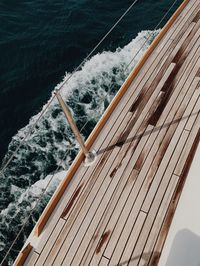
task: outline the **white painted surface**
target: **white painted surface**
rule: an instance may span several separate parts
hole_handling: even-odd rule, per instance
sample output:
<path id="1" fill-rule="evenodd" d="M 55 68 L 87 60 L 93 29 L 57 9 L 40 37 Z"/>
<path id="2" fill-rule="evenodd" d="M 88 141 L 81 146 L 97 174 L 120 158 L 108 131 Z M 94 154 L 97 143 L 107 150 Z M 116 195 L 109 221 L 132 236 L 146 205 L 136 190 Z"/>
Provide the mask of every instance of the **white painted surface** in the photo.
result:
<path id="1" fill-rule="evenodd" d="M 182 193 L 170 228 L 159 263 L 159 266 L 200 266 L 200 146 L 199 144 L 193 161 Z"/>

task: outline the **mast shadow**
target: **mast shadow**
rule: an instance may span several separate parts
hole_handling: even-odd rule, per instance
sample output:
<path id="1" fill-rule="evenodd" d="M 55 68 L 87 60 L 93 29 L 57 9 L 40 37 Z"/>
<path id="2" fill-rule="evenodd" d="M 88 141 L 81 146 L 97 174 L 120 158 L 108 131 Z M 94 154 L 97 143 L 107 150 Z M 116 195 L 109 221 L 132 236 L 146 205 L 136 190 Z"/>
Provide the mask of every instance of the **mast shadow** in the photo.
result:
<path id="1" fill-rule="evenodd" d="M 157 127 L 155 127 L 151 130 L 145 131 L 145 133 L 139 134 L 134 136 L 134 137 L 123 140 L 105 148 L 106 149 L 100 149 L 97 153 L 97 155 L 99 155 L 105 152 L 109 151 L 113 149 L 117 146 L 119 147 L 127 143 L 130 143 L 135 140 L 139 139 L 148 135 L 152 133 L 153 132 L 159 131 L 162 128 L 166 128 L 170 126 L 183 120 L 188 119 L 188 118 L 196 115 L 200 113 L 200 111 L 199 111 L 187 116 L 183 117 L 172 121 L 161 126 Z"/>

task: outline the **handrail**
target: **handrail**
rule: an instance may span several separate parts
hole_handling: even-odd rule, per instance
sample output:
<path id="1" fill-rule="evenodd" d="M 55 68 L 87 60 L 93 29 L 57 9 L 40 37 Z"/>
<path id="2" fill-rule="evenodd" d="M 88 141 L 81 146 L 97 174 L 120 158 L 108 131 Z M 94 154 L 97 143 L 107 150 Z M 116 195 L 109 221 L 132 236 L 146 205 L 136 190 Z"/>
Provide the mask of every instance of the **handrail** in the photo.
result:
<path id="1" fill-rule="evenodd" d="M 140 70 L 159 43 L 176 19 L 181 13 L 188 4 L 190 0 L 185 0 L 175 12 L 165 25 L 161 31 L 149 47 L 142 58 L 130 74 L 116 95 L 95 127 L 86 142 L 86 146 L 88 150 L 89 150 L 95 141 L 103 127 L 116 107 L 123 96 L 129 87 L 135 77 L 136 77 Z M 84 155 L 81 150 L 76 157 L 73 163 L 69 169 L 66 176 L 60 184 L 56 190 L 53 195 L 39 219 L 34 229 L 34 234 L 39 237 L 45 225 L 56 206 L 73 177 L 79 167 L 83 161 Z"/>
<path id="2" fill-rule="evenodd" d="M 30 243 L 19 253 L 19 254 L 14 263 L 13 266 L 23 266 L 25 261 L 26 261 L 26 260 L 32 249 L 33 248 Z"/>

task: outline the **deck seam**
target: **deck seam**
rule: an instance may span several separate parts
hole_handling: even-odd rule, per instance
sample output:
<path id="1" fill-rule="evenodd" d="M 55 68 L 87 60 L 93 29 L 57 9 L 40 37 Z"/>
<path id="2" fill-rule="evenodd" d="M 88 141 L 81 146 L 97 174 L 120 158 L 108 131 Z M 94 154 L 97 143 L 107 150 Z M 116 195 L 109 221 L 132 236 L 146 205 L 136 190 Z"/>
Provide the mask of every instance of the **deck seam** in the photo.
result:
<path id="1" fill-rule="evenodd" d="M 92 239 L 87 239 L 87 234 L 91 227 L 94 236 L 102 225 L 103 223 L 103 233 L 107 230 L 111 219 L 116 210 L 121 196 L 124 192 L 131 176 L 135 168 L 134 163 L 131 167 L 132 158 L 137 161 L 145 150 L 145 160 L 142 160 L 142 164 L 138 169 L 138 175 L 135 179 L 130 188 L 123 204 L 123 208 L 130 202 L 130 198 L 132 194 L 137 186 L 136 182 L 141 171 L 148 159 L 152 149 L 158 151 L 162 145 L 157 146 L 156 138 L 159 137 L 162 143 L 170 130 L 174 119 L 175 119 L 180 112 L 178 111 L 183 109 L 183 113 L 180 119 L 183 119 L 184 113 L 187 108 L 184 105 L 189 94 L 190 87 L 195 78 L 188 83 L 190 73 L 192 73 L 199 59 L 194 60 L 196 54 L 200 51 L 198 47 L 196 48 L 195 44 L 191 45 L 198 31 L 199 21 L 191 22 L 193 21 L 188 22 L 187 26 L 182 24 L 185 18 L 181 12 L 182 17 L 177 18 L 172 26 L 177 23 L 176 28 L 175 26 L 170 34 L 170 28 L 160 42 L 155 48 L 155 54 L 153 52 L 142 66 L 139 73 L 142 72 L 142 78 L 137 75 L 135 76 L 134 80 L 139 88 L 147 94 L 147 105 L 149 102 L 149 107 L 145 109 L 144 119 L 140 120 L 141 116 L 135 116 L 135 112 L 132 115 L 128 114 L 129 110 L 133 103 L 140 95 L 139 89 L 135 92 L 133 89 L 136 85 L 132 81 L 127 90 L 117 104 L 124 113 L 125 114 L 110 115 L 99 134 L 103 132 L 106 133 L 105 129 L 108 122 L 112 123 L 108 128 L 114 132 L 112 137 L 109 137 L 109 131 L 106 135 L 105 139 L 95 140 L 92 145 L 98 147 L 99 152 L 104 146 L 115 143 L 116 139 L 126 132 L 131 122 L 125 125 L 124 120 L 128 120 L 130 115 L 130 121 L 136 121 L 137 125 L 132 128 L 128 133 L 128 138 L 127 136 L 121 147 L 116 147 L 111 150 L 99 154 L 98 163 L 92 168 L 83 169 L 82 166 L 75 173 L 77 180 L 72 182 L 72 188 L 69 187 L 70 197 L 65 194 L 65 191 L 57 204 L 54 210 L 57 214 L 58 210 L 57 207 L 65 205 L 60 201 L 67 199 L 66 205 L 68 204 L 73 196 L 72 189 L 76 189 L 84 182 L 84 186 L 74 203 L 67 214 L 64 218 L 65 222 L 61 230 L 58 230 L 58 234 L 54 242 L 49 251 L 50 251 L 44 262 L 46 264 L 52 253 L 52 252 L 56 251 L 56 255 L 54 258 L 53 262 L 57 261 L 57 258 L 64 245 L 67 240 L 68 236 L 72 237 L 69 244 L 67 244 L 67 251 L 62 260 L 62 264 L 66 259 L 69 253 L 73 255 L 73 256 L 69 262 L 73 264 L 78 257 L 78 252 L 81 253 L 80 262 L 86 261 L 89 257 L 91 263 L 94 253 L 92 245 L 91 247 Z M 158 84 L 153 88 L 146 88 L 147 84 L 150 85 L 154 84 L 155 80 L 159 80 L 158 76 L 163 72 L 166 74 L 168 68 L 176 55 L 172 58 L 175 49 L 179 46 L 179 42 L 184 38 L 182 45 L 179 48 L 183 45 L 188 36 L 196 29 L 196 33 L 192 37 L 185 50 L 189 49 L 187 63 L 183 63 L 178 72 L 178 78 L 176 77 L 176 84 L 169 97 L 173 97 L 175 91 L 177 90 L 177 97 L 181 96 L 182 87 L 187 86 L 181 99 L 180 102 L 176 100 L 168 107 L 168 102 L 162 112 L 168 111 L 166 117 L 161 114 L 156 125 L 150 129 L 149 135 L 145 139 L 144 144 L 142 141 L 149 126 L 146 120 L 149 111 L 154 108 L 152 101 L 155 90 L 156 91 Z M 142 201 L 137 215 L 134 221 L 134 225 L 131 229 L 131 233 L 134 229 L 140 212 L 141 212 L 147 215 L 144 222 L 143 227 L 153 204 L 156 196 L 173 157 L 173 155 L 177 148 L 184 132 L 189 132 L 185 143 L 187 143 L 192 130 L 185 129 L 185 126 L 189 120 L 189 116 L 183 127 L 177 136 L 170 159 L 166 165 L 161 178 L 158 179 L 158 183 L 150 205 L 148 211 L 142 210 L 145 200 L 148 195 L 148 191 L 146 192 Z M 50 231 L 46 234 L 47 238 L 41 246 L 33 252 L 38 254 L 39 256 L 35 265 L 39 265 L 41 255 L 56 229 L 59 224 L 60 219 L 55 219 L 52 226 L 52 231 Z M 135 197 L 131 208 L 118 239 L 120 239 L 125 227 L 134 207 L 137 203 L 139 197 L 141 197 L 140 193 L 150 170 L 150 165 L 145 175 L 142 184 L 139 183 L 139 191 Z M 118 163 L 122 162 L 122 170 L 117 169 L 120 173 L 117 172 L 117 180 L 108 180 L 108 175 L 114 167 L 109 161 L 114 154 L 118 160 L 115 162 L 118 167 Z M 164 192 L 163 192 L 161 201 L 149 231 L 148 235 L 149 237 L 156 221 L 156 216 L 159 212 L 161 204 L 164 200 L 166 192 L 173 176 L 180 177 L 174 173 L 181 156 L 179 155 L 175 166 Z M 192 17 L 198 11 L 193 7 L 200 6 L 195 0 L 191 5 L 186 7 L 193 13 L 188 14 L 189 21 Z M 94 207 L 90 191 L 94 192 L 95 188 L 97 194 L 94 196 L 94 200 L 98 194 L 98 205 Z M 169 144 L 170 145 L 179 127 L 179 123 L 175 122 L 177 125 L 172 126 L 173 130 Z M 110 238 L 102 249 L 102 257 L 108 258 L 106 251 L 110 242 Z M 123 209 L 120 209 L 119 215 L 113 228 L 112 235 L 120 218 L 123 213 Z M 121 152 L 129 156 L 124 163 L 123 159 L 118 159 Z M 163 160 L 161 160 L 158 167 L 153 175 L 152 179 L 154 182 L 154 179 Z M 157 59 L 156 54 L 157 49 L 161 49 L 161 54 L 158 61 Z M 172 120 L 166 127 L 165 123 L 169 120 L 171 111 L 173 115 Z M 136 149 L 129 155 L 129 150 L 134 143 Z M 135 153 L 141 142 L 143 146 L 136 156 Z M 179 39 L 171 42 L 169 37 L 174 35 Z M 169 209 L 167 209 L 160 228 L 161 230 Z M 117 246 L 116 243 L 109 259 L 113 259 L 112 258 Z M 144 252 L 149 238 L 147 236 L 143 249 Z M 87 215 L 91 213 L 91 221 L 86 221 Z M 141 229 L 134 247 L 137 245 L 139 237 L 142 232 L 142 227 Z M 71 249 L 78 240 L 76 251 Z M 121 180 L 124 174 L 128 174 L 125 181 Z M 190 113 L 192 113 L 199 98 L 198 97 Z M 128 242 L 129 238 L 128 238 L 123 249 L 122 256 Z M 122 104 L 122 99 L 128 99 L 126 104 Z M 156 153 L 151 162 L 157 161 Z M 102 203 L 105 203 L 105 210 L 101 210 Z M 174 109 L 175 103 L 179 104 L 176 111 Z M 144 103 L 142 102 L 136 110 L 138 111 Z M 84 250 L 83 248 L 84 243 L 88 243 L 88 245 Z M 67 232 L 64 239 L 61 238 L 63 233 Z M 181 32 L 177 32 L 177 27 L 181 27 Z M 69 231 L 77 229 L 72 235 Z M 79 232 L 82 232 L 79 241 L 78 236 Z M 148 68 L 147 65 L 150 59 L 151 64 Z M 147 74 L 143 73 L 145 68 L 147 68 Z M 157 101 L 159 96 L 156 94 L 155 100 Z M 157 238 L 153 249 L 153 251 L 157 244 Z M 188 30 L 188 34 L 185 38 L 183 37 Z M 187 103 L 189 103 L 192 98 L 193 93 Z M 150 145 L 149 141 L 153 139 L 153 143 Z M 91 226 L 93 221 L 95 221 L 95 226 Z M 83 226 L 86 226 L 86 231 L 83 231 Z M 106 158 L 102 165 L 102 158 Z M 119 193 L 119 198 L 115 200 L 115 198 Z M 108 219 L 106 223 L 104 225 L 104 219 Z M 57 243 L 62 240 L 61 246 Z M 167 45 L 167 48 L 164 47 L 163 42 Z M 199 116 L 197 115 L 195 120 L 196 122 Z M 108 195 L 108 192 L 112 192 L 112 195 Z M 189 73 L 187 72 L 188 68 L 191 69 Z M 164 157 L 168 150 L 166 150 L 163 156 Z M 192 125 L 192 129 L 195 124 L 195 121 Z M 160 133 L 164 129 L 163 133 L 160 136 Z M 156 128 L 158 128 L 158 132 L 155 132 Z M 135 140 L 135 135 L 139 137 Z M 83 249 L 87 255 L 83 254 Z M 69 225 L 70 230 L 66 229 Z M 160 125 L 160 119 L 163 121 Z M 80 216 L 82 220 L 78 221 Z M 189 56 L 191 52 L 193 56 Z M 158 63 L 162 60 L 162 64 Z M 113 117 L 115 121 L 111 121 Z M 135 247 L 132 252 L 134 254 Z M 192 29 L 189 31 L 189 26 Z M 200 40 L 197 37 L 197 42 Z M 130 95 L 130 100 L 127 96 Z M 42 251 L 39 254 L 38 250 Z M 102 217 L 99 216 L 101 212 Z M 149 261 L 152 259 L 150 256 Z M 180 51 L 177 49 L 177 53 Z M 111 213 L 108 213 L 111 209 Z M 184 77 L 185 74 L 187 78 Z"/>
<path id="2" fill-rule="evenodd" d="M 175 28 L 173 32 L 172 33 L 173 35 L 176 30 Z M 153 62 L 156 60 L 155 58 Z M 191 8 L 192 10 L 193 5 Z M 179 25 L 181 23 L 180 21 Z M 194 4 L 195 6 L 195 3 Z M 193 10 L 193 12 L 194 12 L 194 11 Z M 80 180 L 80 182 L 81 182 L 81 181 Z M 79 184 L 80 184 L 80 183 L 79 182 Z"/>

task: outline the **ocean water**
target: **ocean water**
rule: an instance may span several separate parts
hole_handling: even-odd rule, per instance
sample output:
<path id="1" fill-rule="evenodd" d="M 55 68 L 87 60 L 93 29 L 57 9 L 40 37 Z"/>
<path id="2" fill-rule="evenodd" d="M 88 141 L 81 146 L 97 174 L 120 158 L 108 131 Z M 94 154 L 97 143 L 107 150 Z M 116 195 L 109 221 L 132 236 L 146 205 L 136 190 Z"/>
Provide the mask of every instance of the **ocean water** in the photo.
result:
<path id="1" fill-rule="evenodd" d="M 67 79 L 74 70 L 133 1 L 128 0 L 102 1 L 71 0 L 63 1 L 54 0 L 42 1 L 38 0 L 28 1 L 2 0 L 0 4 L 0 127 L 0 159 L 3 166 L 40 114 L 47 102 L 51 99 L 53 90 L 58 87 L 62 81 Z M 56 100 L 51 105 L 30 136 L 17 153 L 10 165 L 0 177 L 0 261 L 1 261 L 34 204 L 45 188 L 52 175 L 59 165 L 58 173 L 53 179 L 46 194 L 41 203 L 31 217 L 25 229 L 12 249 L 5 265 L 11 265 L 26 238 L 29 234 L 48 200 L 64 175 L 77 153 L 79 148 L 59 106 Z M 141 57 L 160 30 L 153 30 L 161 18 L 172 4 L 172 0 L 161 1 L 145 0 L 139 0 L 133 8 L 95 52 L 85 63 L 81 69 L 76 71 L 68 83 L 63 87 L 62 96 L 70 107 L 79 129 L 88 121 L 87 127 L 82 131 L 82 135 L 86 139 L 131 70 Z M 167 20 L 182 1 L 177 1 L 173 8 L 160 26 L 164 25 Z M 133 57 L 140 50 L 137 56 L 128 68 L 127 67 Z M 64 161 L 60 164 L 66 151 L 69 151 Z"/>

